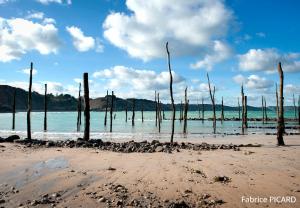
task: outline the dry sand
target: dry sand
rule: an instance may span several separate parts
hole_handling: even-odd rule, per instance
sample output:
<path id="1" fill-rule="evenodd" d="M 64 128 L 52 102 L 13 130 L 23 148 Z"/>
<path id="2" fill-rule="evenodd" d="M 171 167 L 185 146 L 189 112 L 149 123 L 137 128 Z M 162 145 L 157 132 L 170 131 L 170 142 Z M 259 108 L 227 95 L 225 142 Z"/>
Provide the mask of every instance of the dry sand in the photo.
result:
<path id="1" fill-rule="evenodd" d="M 43 195 L 48 194 L 54 201 L 57 207 L 108 207 L 108 200 L 113 208 L 118 203 L 124 203 L 124 208 L 141 202 L 141 207 L 156 207 L 160 206 L 165 207 L 173 201 L 184 201 L 192 207 L 200 207 L 201 196 L 207 196 L 206 203 L 214 199 L 220 199 L 225 202 L 217 207 L 300 207 L 300 165 L 299 161 L 300 155 L 300 136 L 286 136 L 285 141 L 288 146 L 282 147 L 276 147 L 276 136 L 261 136 L 251 135 L 246 136 L 215 138 L 208 138 L 200 140 L 210 143 L 234 143 L 238 144 L 259 143 L 264 146 L 253 148 L 241 148 L 241 151 L 226 150 L 204 151 L 183 150 L 171 154 L 165 153 L 118 153 L 93 149 L 73 148 L 27 148 L 21 145 L 4 143 L 0 144 L 0 200 L 2 200 L 0 207 L 50 207 L 52 203 L 35 205 L 34 200 L 41 200 Z M 295 203 L 276 203 L 272 202 L 262 203 L 242 203 L 242 196 L 249 197 L 263 197 L 278 196 L 295 196 L 297 200 Z M 213 177 L 225 175 L 232 179 L 227 183 L 215 182 Z M 59 196 L 50 196 L 55 192 Z M 123 196 L 123 202 L 119 201 Z"/>

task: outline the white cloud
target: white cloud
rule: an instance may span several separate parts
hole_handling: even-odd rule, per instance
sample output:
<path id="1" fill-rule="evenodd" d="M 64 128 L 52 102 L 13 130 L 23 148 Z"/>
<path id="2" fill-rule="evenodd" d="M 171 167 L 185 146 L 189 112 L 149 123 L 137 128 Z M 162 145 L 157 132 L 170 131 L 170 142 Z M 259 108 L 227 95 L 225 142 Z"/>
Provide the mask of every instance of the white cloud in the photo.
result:
<path id="1" fill-rule="evenodd" d="M 188 0 L 190 1 L 175 0 L 171 2 L 166 0 L 162 1 L 150 1 L 126 0 L 126 7 L 132 12 L 128 15 L 124 13 L 113 12 L 107 16 L 103 24 L 104 32 L 104 37 L 114 45 L 126 51 L 130 56 L 139 58 L 145 61 L 155 58 L 166 57 L 165 44 L 169 40 L 170 50 L 173 55 L 201 55 L 214 52 L 214 41 L 218 41 L 226 35 L 229 24 L 233 18 L 232 12 L 225 6 L 223 0 Z"/>
<path id="2" fill-rule="evenodd" d="M 27 69 L 23 69 L 19 71 L 23 73 L 25 74 L 28 74 L 29 76 L 30 72 L 30 70 L 28 67 Z M 35 75 L 37 74 L 37 70 L 35 69 L 33 69 L 32 74 Z"/>
<path id="3" fill-rule="evenodd" d="M 71 5 L 72 3 L 72 1 L 70 0 L 36 0 L 36 1 L 41 3 L 45 5 L 47 5 L 51 3 L 66 4 Z"/>
<path id="4" fill-rule="evenodd" d="M 270 88 L 274 86 L 274 85 L 273 81 L 269 80 L 266 79 L 266 78 L 258 76 L 259 75 L 251 75 L 247 77 L 244 77 L 244 76 L 240 74 L 235 76 L 234 75 L 233 79 L 237 84 L 241 85 L 243 84 L 246 88 L 251 89 L 265 89 L 265 90 Z"/>
<path id="5" fill-rule="evenodd" d="M 45 18 L 43 21 L 44 24 L 56 24 L 56 23 L 55 19 L 51 18 Z"/>
<path id="6" fill-rule="evenodd" d="M 8 0 L 0 0 L 0 5 L 3 4 L 7 3 L 8 2 L 10 1 Z"/>
<path id="7" fill-rule="evenodd" d="M 284 53 L 280 54 L 276 49 L 272 48 L 268 49 L 250 49 L 246 54 L 238 55 L 239 60 L 239 64 L 240 70 L 245 71 L 265 71 L 268 73 L 273 73 L 277 71 L 277 66 L 278 62 L 282 61 L 282 67 L 285 72 L 293 72 L 300 71 L 300 53 Z"/>
<path id="8" fill-rule="evenodd" d="M 69 27 L 66 27 L 66 29 L 72 37 L 73 41 L 73 44 L 76 49 L 81 52 L 85 52 L 94 49 L 97 51 L 95 52 L 101 52 L 103 51 L 103 47 L 98 39 L 95 40 L 94 38 L 89 36 L 85 36 L 81 29 L 77 27 L 73 26 Z"/>
<path id="9" fill-rule="evenodd" d="M 207 70 L 211 70 L 214 64 L 215 64 L 224 60 L 225 60 L 230 57 L 231 51 L 230 47 L 227 45 L 219 41 L 214 41 L 213 52 L 212 54 L 205 55 L 204 59 L 199 61 L 194 64 L 191 64 L 191 68 L 197 69 L 198 68 L 202 68 Z"/>
<path id="10" fill-rule="evenodd" d="M 44 17 L 44 13 L 42 12 L 29 12 L 29 14 L 25 17 L 28 19 L 43 19 Z"/>
<path id="11" fill-rule="evenodd" d="M 28 20 L 20 18 L 5 19 L 0 17 L 0 62 L 7 62 L 20 59 L 22 55 L 26 54 L 28 52 L 35 50 L 41 54 L 46 55 L 52 53 L 57 53 L 59 48 L 61 44 L 58 35 L 58 31 L 54 24 L 42 24 Z"/>
<path id="12" fill-rule="evenodd" d="M 284 86 L 284 89 L 287 94 L 294 94 L 299 95 L 300 93 L 300 86 L 298 85 L 299 86 L 291 84 L 288 84 Z"/>

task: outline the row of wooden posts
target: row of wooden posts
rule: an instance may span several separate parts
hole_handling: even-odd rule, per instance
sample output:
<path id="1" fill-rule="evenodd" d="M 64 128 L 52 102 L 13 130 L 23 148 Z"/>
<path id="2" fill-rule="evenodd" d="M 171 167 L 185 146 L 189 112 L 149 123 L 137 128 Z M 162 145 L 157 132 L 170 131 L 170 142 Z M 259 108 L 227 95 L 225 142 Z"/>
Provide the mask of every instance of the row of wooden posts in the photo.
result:
<path id="1" fill-rule="evenodd" d="M 78 105 L 77 126 L 77 130 L 80 131 L 81 121 L 82 102 L 84 102 L 84 139 L 89 141 L 90 135 L 90 113 L 88 73 L 83 73 L 83 80 L 84 98 L 82 101 L 81 90 L 81 84 L 79 84 Z M 280 80 L 279 91 L 279 96 L 276 84 L 276 95 L 277 127 L 277 141 L 278 145 L 284 145 L 283 136 L 285 129 L 284 125 L 283 92 L 283 85 L 284 75 L 281 66 L 281 62 L 278 65 L 278 71 Z M 168 66 L 170 77 L 170 91 L 172 115 L 171 120 L 171 135 L 170 142 L 173 143 L 175 123 L 175 112 L 176 112 L 173 95 L 173 80 L 170 59 L 170 55 L 167 42 L 166 48 L 168 59 Z M 30 74 L 28 96 L 27 123 L 27 139 L 31 139 L 31 121 L 32 99 L 32 77 L 33 63 L 30 64 Z M 242 132 L 244 135 L 244 130 L 248 127 L 247 110 L 247 97 L 244 93 L 244 89 L 242 84 L 241 88 L 242 108 L 242 120 L 241 118 L 240 103 L 238 98 L 239 117 L 242 121 Z M 155 102 L 156 116 L 155 123 L 160 133 L 162 119 L 164 119 L 164 111 L 162 116 L 163 109 L 159 94 L 155 90 Z M 180 115 L 179 120 L 184 122 L 183 127 L 183 133 L 187 133 L 187 116 L 189 101 L 187 98 L 187 89 L 185 87 L 184 108 L 181 101 L 180 110 Z M 210 99 L 211 97 L 213 116 L 213 128 L 215 134 L 216 132 L 216 115 L 215 92 L 215 86 L 212 88 L 208 72 L 207 75 Z M 44 117 L 44 131 L 47 131 L 47 84 L 45 84 L 44 110 L 45 108 Z M 113 90 L 111 96 L 110 119 L 110 132 L 112 132 L 114 93 Z M 268 121 L 266 106 L 266 99 L 262 96 L 262 102 L 263 122 Z M 16 92 L 15 90 L 13 100 L 13 123 L 12 128 L 15 129 L 16 96 Z M 104 123 L 105 127 L 107 125 L 108 103 L 109 96 L 107 91 Z M 135 99 L 132 100 L 132 117 L 131 121 L 133 127 L 135 124 Z M 221 113 L 221 123 L 224 119 L 224 111 L 223 98 L 222 96 Z M 202 123 L 204 120 L 204 108 L 203 97 L 202 100 Z M 298 108 L 299 116 L 299 125 L 300 123 L 300 100 L 299 102 Z M 125 112 L 126 116 L 125 120 L 127 121 L 127 102 Z M 142 122 L 144 121 L 143 110 L 142 106 Z M 295 99 L 293 95 L 294 108 L 295 106 Z M 200 114 L 200 108 L 199 110 L 199 116 Z M 296 116 L 296 110 L 295 112 L 295 118 Z"/>

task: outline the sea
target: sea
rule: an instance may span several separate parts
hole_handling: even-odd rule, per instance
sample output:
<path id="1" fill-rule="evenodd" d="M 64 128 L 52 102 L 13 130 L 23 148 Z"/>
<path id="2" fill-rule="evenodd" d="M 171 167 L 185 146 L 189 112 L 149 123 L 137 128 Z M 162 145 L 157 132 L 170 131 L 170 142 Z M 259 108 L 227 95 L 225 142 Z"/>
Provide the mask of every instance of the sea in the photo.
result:
<path id="1" fill-rule="evenodd" d="M 137 141 L 158 139 L 167 141 L 170 137 L 171 127 L 171 111 L 165 111 L 165 119 L 161 123 L 161 132 L 155 124 L 155 111 L 144 111 L 144 122 L 142 122 L 142 114 L 139 110 L 135 112 L 135 125 L 132 127 L 132 112 L 128 110 L 128 119 L 126 123 L 125 118 L 125 111 L 113 112 L 112 133 L 110 133 L 110 117 L 108 112 L 107 122 L 107 126 L 104 125 L 105 112 L 91 112 L 90 124 L 91 138 L 96 139 L 108 140 L 112 141 L 133 140 Z M 43 132 L 44 112 L 31 112 L 32 137 L 36 139 L 49 140 L 59 140 L 76 139 L 83 136 L 84 124 L 84 115 L 82 112 L 82 124 L 79 132 L 77 132 L 77 112 L 47 112 L 47 118 L 48 128 L 46 132 Z M 174 138 L 177 139 L 187 138 L 193 140 L 210 136 L 219 137 L 224 137 L 228 135 L 235 135 L 241 133 L 241 121 L 227 120 L 222 122 L 218 120 L 215 135 L 213 132 L 213 122 L 207 118 L 212 118 L 212 111 L 205 111 L 205 120 L 187 120 L 187 133 L 183 135 L 183 121 L 175 120 L 175 131 Z M 26 112 L 16 112 L 15 131 L 12 130 L 12 113 L 0 113 L 0 136 L 5 137 L 13 134 L 17 134 L 26 139 Z M 245 134 L 271 134 L 276 132 L 276 121 L 269 121 L 265 124 L 260 121 L 248 121 L 248 128 Z M 296 121 L 286 122 L 287 132 L 299 132 L 299 128 L 288 128 L 299 126 Z M 236 111 L 224 111 L 225 118 L 238 118 L 240 114 Z M 262 118 L 262 112 L 260 111 L 248 111 L 248 118 Z M 195 111 L 188 111 L 188 118 L 201 118 L 201 112 Z M 285 111 L 285 118 L 295 118 L 294 111 Z M 276 118 L 276 112 L 272 111 L 268 111 L 268 118 Z M 221 112 L 217 111 L 217 118 L 220 118 Z M 179 118 L 180 112 L 176 112 L 176 118 Z"/>

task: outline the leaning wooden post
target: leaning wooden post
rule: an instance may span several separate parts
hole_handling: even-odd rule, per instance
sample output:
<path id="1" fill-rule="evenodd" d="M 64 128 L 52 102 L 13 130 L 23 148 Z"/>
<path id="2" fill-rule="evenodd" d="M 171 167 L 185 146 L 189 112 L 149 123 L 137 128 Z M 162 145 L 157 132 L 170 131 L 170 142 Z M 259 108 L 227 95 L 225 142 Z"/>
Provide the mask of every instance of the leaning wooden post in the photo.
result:
<path id="1" fill-rule="evenodd" d="M 84 140 L 88 141 L 90 138 L 90 108 L 89 91 L 89 86 L 88 73 L 84 73 L 83 75 L 84 93 L 84 101 L 85 105 L 84 112 L 85 121 L 84 136 Z"/>
<path id="2" fill-rule="evenodd" d="M 135 124 L 135 99 L 133 99 L 132 104 L 132 126 L 136 125 Z"/>
<path id="3" fill-rule="evenodd" d="M 295 97 L 293 93 L 293 98 L 294 112 L 294 117 L 296 121 L 297 119 L 297 111 Z"/>
<path id="4" fill-rule="evenodd" d="M 141 108 L 142 120 L 142 124 L 144 121 L 144 112 L 143 101 L 141 104 Z"/>
<path id="5" fill-rule="evenodd" d="M 159 92 L 157 95 L 158 109 L 158 124 L 159 132 L 160 134 L 161 126 L 161 121 L 160 123 L 161 117 L 160 119 L 161 115 L 159 112 L 160 112 L 160 105 Z"/>
<path id="6" fill-rule="evenodd" d="M 166 44 L 166 48 L 168 59 L 168 65 L 170 77 L 170 92 L 172 108 L 173 113 L 172 116 L 172 122 L 171 137 L 170 142 L 173 143 L 174 134 L 175 122 L 175 116 L 176 110 L 174 102 L 173 93 L 173 86 L 172 88 L 173 83 L 173 79 L 171 67 L 170 60 L 170 55 L 168 47 L 168 41 Z"/>
<path id="7" fill-rule="evenodd" d="M 207 72 L 207 77 L 208 81 L 209 91 L 212 103 L 213 113 L 213 125 L 214 133 L 216 133 L 216 113 L 215 98 L 215 85 L 212 92 L 209 76 Z"/>
<path id="8" fill-rule="evenodd" d="M 107 124 L 107 118 L 108 104 L 108 96 L 109 98 L 108 93 L 108 89 L 107 91 L 106 98 L 106 102 L 105 113 L 104 122 L 104 126 L 108 125 Z"/>
<path id="9" fill-rule="evenodd" d="M 243 85 L 241 86 L 241 90 L 242 104 L 242 134 L 244 134 L 244 132 L 245 124 L 244 126 L 245 120 L 245 100 L 244 96 L 245 98 L 244 94 Z"/>
<path id="10" fill-rule="evenodd" d="M 79 88 L 78 99 L 78 103 L 77 110 L 78 108 L 77 123 L 77 131 L 80 131 L 81 121 L 81 115 L 82 107 L 81 92 L 81 83 L 79 83 Z"/>
<path id="11" fill-rule="evenodd" d="M 44 131 L 47 131 L 47 84 L 45 84 L 45 88 L 44 103 Z"/>
<path id="12" fill-rule="evenodd" d="M 32 74 L 33 68 L 33 64 L 31 61 L 30 70 L 30 77 L 29 84 L 28 97 L 28 101 L 27 118 L 27 139 L 30 140 L 31 140 L 31 117 L 32 101 Z"/>
<path id="13" fill-rule="evenodd" d="M 16 105 L 16 89 L 14 89 L 13 99 L 12 112 L 12 130 L 15 130 L 15 119 Z"/>
<path id="14" fill-rule="evenodd" d="M 114 104 L 113 106 L 114 98 L 114 91 L 112 91 L 111 99 L 110 114 L 110 132 L 112 132 L 112 128 L 113 116 L 113 108 Z"/>
<path id="15" fill-rule="evenodd" d="M 125 121 L 127 124 L 128 111 L 128 103 L 126 99 L 125 113 Z"/>
<path id="16" fill-rule="evenodd" d="M 282 69 L 281 64 L 279 61 L 278 67 L 278 71 L 280 79 L 279 94 L 279 113 L 277 131 L 277 144 L 280 146 L 285 145 L 283 138 L 283 134 L 285 130 L 284 129 L 284 106 L 283 108 L 284 102 L 283 92 L 284 80 L 284 75 Z"/>
<path id="17" fill-rule="evenodd" d="M 223 123 L 224 119 L 224 108 L 223 99 L 223 95 L 222 97 L 221 110 L 221 123 Z"/>
<path id="18" fill-rule="evenodd" d="M 204 106 L 204 98 L 202 96 L 202 123 L 204 123 L 204 113 L 205 109 Z"/>
<path id="19" fill-rule="evenodd" d="M 278 119 L 279 114 L 279 110 L 278 101 L 279 103 L 278 99 L 278 95 L 277 82 L 276 85 L 276 109 L 277 119 Z"/>
<path id="20" fill-rule="evenodd" d="M 239 120 L 241 120 L 241 111 L 240 107 L 239 96 L 238 99 L 238 110 Z"/>
<path id="21" fill-rule="evenodd" d="M 187 86 L 185 89 L 185 97 L 184 112 L 184 118 L 183 131 L 184 135 L 187 131 L 187 110 L 188 106 L 187 93 Z"/>

